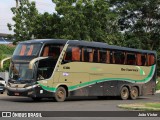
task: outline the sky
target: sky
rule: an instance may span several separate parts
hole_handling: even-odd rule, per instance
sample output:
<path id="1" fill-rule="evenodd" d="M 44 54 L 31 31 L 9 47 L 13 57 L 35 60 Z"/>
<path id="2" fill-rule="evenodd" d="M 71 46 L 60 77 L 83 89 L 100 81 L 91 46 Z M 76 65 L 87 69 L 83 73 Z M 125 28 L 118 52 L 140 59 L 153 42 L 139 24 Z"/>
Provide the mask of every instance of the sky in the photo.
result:
<path id="1" fill-rule="evenodd" d="M 11 8 L 16 6 L 16 1 L 14 0 L 0 0 L 0 33 L 14 34 L 13 33 L 13 31 L 9 31 L 7 25 L 7 23 L 12 23 L 13 25 L 13 23 L 12 19 L 13 15 L 11 11 Z M 55 12 L 55 4 L 53 4 L 52 0 L 28 0 L 30 1 L 34 1 L 36 2 L 36 6 L 39 12 L 42 13 L 47 12 L 51 13 Z"/>

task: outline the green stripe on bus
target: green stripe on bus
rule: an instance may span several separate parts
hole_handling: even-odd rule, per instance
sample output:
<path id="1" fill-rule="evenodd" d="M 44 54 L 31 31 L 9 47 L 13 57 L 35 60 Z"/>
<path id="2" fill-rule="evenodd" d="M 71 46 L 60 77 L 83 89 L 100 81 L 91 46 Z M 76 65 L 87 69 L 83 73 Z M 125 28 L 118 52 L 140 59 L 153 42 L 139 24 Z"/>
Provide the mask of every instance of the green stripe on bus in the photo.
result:
<path id="1" fill-rule="evenodd" d="M 155 67 L 155 66 L 154 64 L 151 68 L 149 75 L 145 78 L 141 80 L 136 80 L 125 78 L 105 78 L 91 81 L 79 84 L 72 86 L 70 86 L 68 87 L 69 91 L 70 91 L 80 88 L 84 87 L 97 83 L 108 81 L 116 80 L 120 80 L 121 82 L 121 80 L 126 81 L 133 83 L 136 83 L 147 82 L 151 79 L 153 72 L 153 71 Z M 48 91 L 52 91 L 55 92 L 56 90 L 56 88 L 52 87 L 45 86 L 39 83 L 40 86 L 44 89 Z"/>
<path id="2" fill-rule="evenodd" d="M 145 82 L 149 81 L 152 76 L 153 71 L 155 67 L 156 66 L 152 66 L 149 74 L 147 77 L 141 80 L 136 80 L 125 78 L 105 78 L 91 81 L 87 82 L 72 86 L 69 86 L 69 90 L 71 90 L 69 91 L 77 89 L 79 87 L 83 87 L 93 84 L 107 81 L 116 80 L 121 80 L 130 82 L 134 83 L 138 83 Z"/>
<path id="3" fill-rule="evenodd" d="M 44 90 L 51 91 L 56 91 L 56 88 L 52 87 L 46 86 L 43 85 L 38 82 L 38 83 Z"/>

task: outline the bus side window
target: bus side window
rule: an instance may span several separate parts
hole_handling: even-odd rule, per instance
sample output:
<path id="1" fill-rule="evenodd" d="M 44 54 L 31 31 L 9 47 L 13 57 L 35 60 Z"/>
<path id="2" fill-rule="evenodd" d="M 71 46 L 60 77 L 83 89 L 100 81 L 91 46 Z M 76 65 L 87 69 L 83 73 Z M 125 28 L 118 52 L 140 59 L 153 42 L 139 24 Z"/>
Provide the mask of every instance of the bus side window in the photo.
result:
<path id="1" fill-rule="evenodd" d="M 94 50 L 89 48 L 88 50 L 89 54 L 89 62 L 93 62 L 93 58 Z"/>
<path id="2" fill-rule="evenodd" d="M 141 58 L 142 64 L 142 66 L 146 66 L 146 62 L 147 58 L 146 56 L 148 56 L 146 54 L 142 54 Z"/>
<path id="3" fill-rule="evenodd" d="M 100 57 L 100 62 L 102 63 L 106 63 L 107 61 L 107 51 L 105 50 L 101 50 L 99 51 Z"/>
<path id="4" fill-rule="evenodd" d="M 83 48 L 83 54 L 82 61 L 87 62 L 93 62 L 93 54 L 94 52 L 92 48 Z"/>
<path id="5" fill-rule="evenodd" d="M 114 54 L 114 60 L 115 64 L 124 64 L 125 56 L 124 52 L 120 51 L 115 51 Z"/>
<path id="6" fill-rule="evenodd" d="M 67 61 L 80 61 L 81 51 L 82 50 L 78 47 L 75 47 L 69 46 L 66 51 L 66 52 L 64 56 L 64 60 Z"/>
<path id="7" fill-rule="evenodd" d="M 72 47 L 69 46 L 66 51 L 65 55 L 64 56 L 64 60 L 69 61 L 73 60 L 72 59 Z"/>
<path id="8" fill-rule="evenodd" d="M 81 52 L 79 47 L 73 47 L 72 50 L 72 61 L 80 61 L 80 54 Z"/>
<path id="9" fill-rule="evenodd" d="M 127 65 L 136 65 L 136 57 L 135 53 L 127 53 L 127 57 L 126 62 Z"/>
<path id="10" fill-rule="evenodd" d="M 111 51 L 107 50 L 106 57 L 106 63 L 109 64 L 110 62 L 110 52 Z"/>
<path id="11" fill-rule="evenodd" d="M 111 51 L 110 51 L 109 55 L 110 57 L 109 62 L 110 60 L 110 64 L 113 64 L 114 62 L 114 54 L 113 53 L 115 52 Z"/>
<path id="12" fill-rule="evenodd" d="M 97 62 L 95 63 L 99 62 L 99 50 L 95 48 L 94 50 L 93 61 L 93 62 Z"/>
<path id="13" fill-rule="evenodd" d="M 138 53 L 137 56 L 137 65 L 140 66 L 142 65 L 142 58 L 140 53 Z"/>
<path id="14" fill-rule="evenodd" d="M 60 54 L 60 46 L 56 45 L 58 46 L 52 45 L 47 45 L 46 47 L 45 45 L 43 52 L 42 51 L 42 56 L 45 57 L 49 56 L 55 58 L 53 59 L 58 59 L 58 58 Z"/>
<path id="15" fill-rule="evenodd" d="M 45 46 L 44 50 L 43 51 L 43 55 L 41 56 L 46 57 L 47 57 L 49 52 L 49 46 Z"/>
<path id="16" fill-rule="evenodd" d="M 150 54 L 147 56 L 148 66 L 154 65 L 152 64 L 155 64 L 155 56 L 153 54 Z"/>
<path id="17" fill-rule="evenodd" d="M 49 51 L 48 57 L 49 56 L 55 58 L 53 59 L 58 59 L 58 58 L 60 54 L 60 47 L 58 46 L 50 46 Z"/>

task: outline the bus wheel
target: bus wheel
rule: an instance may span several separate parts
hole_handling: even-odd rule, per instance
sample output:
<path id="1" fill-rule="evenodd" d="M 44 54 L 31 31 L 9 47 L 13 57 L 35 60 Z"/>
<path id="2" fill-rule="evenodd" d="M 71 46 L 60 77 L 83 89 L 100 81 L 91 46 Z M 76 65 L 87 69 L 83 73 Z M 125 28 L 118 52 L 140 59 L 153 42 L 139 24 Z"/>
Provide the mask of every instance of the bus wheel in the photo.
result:
<path id="1" fill-rule="evenodd" d="M 61 102 L 65 101 L 66 97 L 66 91 L 64 87 L 58 87 L 57 91 L 55 93 L 55 101 L 60 102 Z"/>
<path id="2" fill-rule="evenodd" d="M 132 87 L 130 93 L 130 98 L 133 100 L 137 99 L 138 95 L 138 89 L 136 87 Z"/>
<path id="3" fill-rule="evenodd" d="M 129 96 L 129 91 L 127 87 L 122 87 L 120 94 L 121 99 L 123 100 L 127 100 Z"/>

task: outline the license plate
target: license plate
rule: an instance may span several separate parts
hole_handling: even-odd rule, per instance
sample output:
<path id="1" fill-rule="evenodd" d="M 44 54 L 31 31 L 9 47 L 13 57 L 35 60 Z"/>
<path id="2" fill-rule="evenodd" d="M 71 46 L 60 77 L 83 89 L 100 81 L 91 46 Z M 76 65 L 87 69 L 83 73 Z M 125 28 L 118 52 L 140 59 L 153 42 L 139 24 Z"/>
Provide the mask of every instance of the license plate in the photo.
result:
<path id="1" fill-rule="evenodd" d="M 19 93 L 15 93 L 16 96 L 19 96 Z"/>

